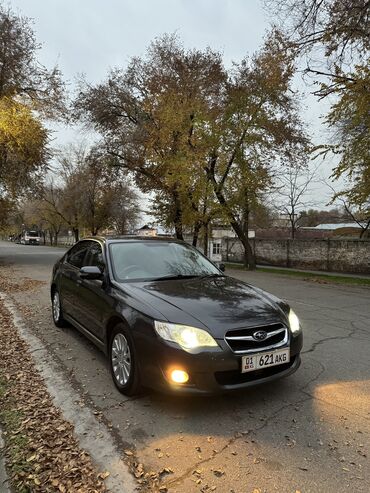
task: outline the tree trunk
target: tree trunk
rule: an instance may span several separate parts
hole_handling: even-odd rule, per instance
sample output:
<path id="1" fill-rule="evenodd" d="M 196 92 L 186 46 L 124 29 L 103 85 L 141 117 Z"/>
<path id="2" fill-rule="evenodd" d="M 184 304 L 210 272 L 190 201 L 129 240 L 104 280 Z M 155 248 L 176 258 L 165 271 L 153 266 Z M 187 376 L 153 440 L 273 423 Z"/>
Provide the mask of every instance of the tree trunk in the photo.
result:
<path id="1" fill-rule="evenodd" d="M 370 221 L 368 221 L 365 227 L 366 228 L 362 228 L 359 238 L 361 239 L 367 235 L 369 229 L 370 223 Z"/>
<path id="2" fill-rule="evenodd" d="M 75 210 L 74 217 L 74 224 L 77 226 L 73 226 L 72 229 L 74 234 L 75 240 L 75 242 L 79 241 L 79 229 L 78 224 L 79 226 L 78 218 L 78 214 Z"/>
<path id="3" fill-rule="evenodd" d="M 200 222 L 196 222 L 194 228 L 193 235 L 192 246 L 196 247 L 198 242 L 199 234 L 201 227 L 202 226 Z"/>
<path id="4" fill-rule="evenodd" d="M 295 219 L 291 220 L 291 238 L 294 239 L 295 239 L 295 227 L 294 220 Z"/>
<path id="5" fill-rule="evenodd" d="M 245 242 L 241 240 L 243 244 L 245 252 L 244 253 L 244 264 L 249 270 L 253 270 L 256 268 L 256 264 L 255 257 L 253 250 L 249 241 L 247 237 Z"/>
<path id="6" fill-rule="evenodd" d="M 209 252 L 208 253 L 209 237 L 209 224 L 210 223 L 206 222 L 203 227 L 204 227 L 204 242 L 203 246 L 204 256 L 205 254 L 208 258 Z"/>
<path id="7" fill-rule="evenodd" d="M 49 230 L 49 234 L 50 244 L 52 247 L 53 243 L 53 237 L 52 232 L 53 231 Z"/>
<path id="8" fill-rule="evenodd" d="M 242 227 L 237 220 L 233 213 L 229 208 L 225 198 L 222 192 L 219 188 L 215 179 L 214 176 L 211 176 L 211 180 L 213 184 L 214 188 L 215 194 L 221 206 L 225 211 L 228 215 L 230 224 L 244 248 L 244 262 L 246 267 L 250 270 L 254 270 L 256 267 L 255 257 L 250 243 L 247 236 L 244 232 Z"/>
<path id="9" fill-rule="evenodd" d="M 58 246 L 58 232 L 55 232 L 55 245 Z"/>
<path id="10" fill-rule="evenodd" d="M 176 189 L 173 191 L 174 207 L 174 222 L 176 238 L 184 241 L 183 234 L 182 211 L 182 209 L 179 195 Z"/>
<path id="11" fill-rule="evenodd" d="M 183 241 L 184 239 L 183 235 L 182 224 L 177 222 L 175 224 L 175 232 L 176 238 Z"/>

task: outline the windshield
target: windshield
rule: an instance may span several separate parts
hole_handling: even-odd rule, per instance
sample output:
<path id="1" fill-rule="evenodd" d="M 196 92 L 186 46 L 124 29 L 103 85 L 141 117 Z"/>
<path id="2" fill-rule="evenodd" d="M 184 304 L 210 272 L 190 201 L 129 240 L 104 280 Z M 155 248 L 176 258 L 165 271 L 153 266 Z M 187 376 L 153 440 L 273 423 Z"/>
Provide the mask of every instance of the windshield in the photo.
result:
<path id="1" fill-rule="evenodd" d="M 39 235 L 37 231 L 26 231 L 26 233 L 24 233 L 28 236 L 33 237 L 38 237 Z"/>
<path id="2" fill-rule="evenodd" d="M 138 280 L 158 280 L 162 278 L 174 278 L 193 277 L 213 275 L 222 275 L 218 269 L 207 259 L 194 248 L 188 245 L 174 242 L 156 241 L 131 241 L 133 242 L 112 243 L 110 246 L 111 257 L 114 276 L 117 281 Z"/>

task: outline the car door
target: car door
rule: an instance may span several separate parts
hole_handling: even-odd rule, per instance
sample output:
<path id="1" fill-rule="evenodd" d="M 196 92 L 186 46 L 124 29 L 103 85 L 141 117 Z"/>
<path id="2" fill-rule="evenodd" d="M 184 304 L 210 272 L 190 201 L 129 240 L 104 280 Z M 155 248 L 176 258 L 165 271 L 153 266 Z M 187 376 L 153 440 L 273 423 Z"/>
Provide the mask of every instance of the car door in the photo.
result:
<path id="1" fill-rule="evenodd" d="M 79 272 L 81 267 L 85 265 L 85 260 L 90 243 L 88 240 L 82 240 L 69 250 L 60 269 L 59 289 L 63 310 L 65 314 L 70 316 L 77 321 L 80 322 L 81 315 L 80 300 L 80 279 Z"/>
<path id="2" fill-rule="evenodd" d="M 79 290 L 81 321 L 82 325 L 99 339 L 103 341 L 103 333 L 106 316 L 110 311 L 111 301 L 106 291 L 107 284 L 105 279 L 101 280 L 97 280 L 81 279 Z M 99 267 L 104 275 L 106 272 L 106 264 L 103 250 L 103 246 L 98 240 L 89 242 L 90 244 L 85 261 L 85 265 Z"/>

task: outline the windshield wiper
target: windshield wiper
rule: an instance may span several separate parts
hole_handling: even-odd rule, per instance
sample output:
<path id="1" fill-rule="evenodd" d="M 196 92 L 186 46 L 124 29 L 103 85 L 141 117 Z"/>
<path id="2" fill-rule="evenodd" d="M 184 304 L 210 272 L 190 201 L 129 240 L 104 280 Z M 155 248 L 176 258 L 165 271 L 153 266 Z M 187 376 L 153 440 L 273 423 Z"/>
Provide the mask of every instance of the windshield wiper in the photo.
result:
<path id="1" fill-rule="evenodd" d="M 213 278 L 225 277 L 225 275 L 223 274 L 214 273 L 212 274 L 207 274 L 199 276 L 196 276 L 200 279 Z"/>
<path id="2" fill-rule="evenodd" d="M 197 277 L 199 277 L 193 274 L 191 275 L 176 274 L 172 274 L 174 275 L 168 275 L 152 279 L 156 281 L 161 280 L 167 280 L 184 279 L 188 279 Z"/>
<path id="3" fill-rule="evenodd" d="M 222 274 L 215 273 L 211 274 L 205 274 L 201 275 L 197 274 L 186 275 L 180 274 L 176 274 L 164 276 L 153 279 L 153 280 L 157 281 L 158 280 L 168 280 L 185 279 L 189 279 L 193 278 L 200 279 L 210 278 L 219 277 L 224 277 L 224 275 Z"/>

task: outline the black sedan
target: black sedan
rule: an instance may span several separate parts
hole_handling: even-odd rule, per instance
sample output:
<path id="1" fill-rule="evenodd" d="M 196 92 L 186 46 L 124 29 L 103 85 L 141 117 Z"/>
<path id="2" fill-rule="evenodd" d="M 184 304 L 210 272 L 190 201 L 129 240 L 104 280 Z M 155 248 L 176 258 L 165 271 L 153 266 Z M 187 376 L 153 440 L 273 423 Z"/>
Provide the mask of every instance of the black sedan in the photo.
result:
<path id="1" fill-rule="evenodd" d="M 142 386 L 191 394 L 210 394 L 245 388 L 289 375 L 299 369 L 302 344 L 302 332 L 298 318 L 288 304 L 272 295 L 248 284 L 227 276 L 196 249 L 183 242 L 166 238 L 130 237 L 108 238 L 94 237 L 78 241 L 54 266 L 51 287 L 52 311 L 55 324 L 60 327 L 69 322 L 84 334 L 108 355 L 114 383 L 121 392 L 130 395 L 137 393 Z"/>

